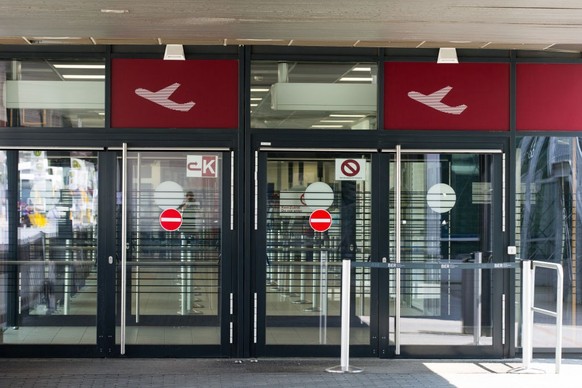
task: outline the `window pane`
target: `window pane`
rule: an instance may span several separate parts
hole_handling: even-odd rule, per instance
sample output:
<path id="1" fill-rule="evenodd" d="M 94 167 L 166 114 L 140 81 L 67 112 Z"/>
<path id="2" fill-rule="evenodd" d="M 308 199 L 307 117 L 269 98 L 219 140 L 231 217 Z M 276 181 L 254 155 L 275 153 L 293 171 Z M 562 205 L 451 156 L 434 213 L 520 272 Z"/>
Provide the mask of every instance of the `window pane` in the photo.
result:
<path id="1" fill-rule="evenodd" d="M 580 138 L 572 137 L 539 137 L 521 137 L 517 148 L 516 185 L 516 238 L 518 258 L 525 260 L 534 260 L 562 264 L 564 273 L 563 308 L 563 322 L 564 328 L 563 347 L 582 349 L 582 266 L 580 262 L 582 255 L 581 245 L 576 242 L 582 238 L 581 212 L 582 208 L 580 189 L 582 182 L 582 172 L 580 166 L 582 159 Z M 536 271 L 534 302 L 535 306 L 551 311 L 556 311 L 556 300 L 557 284 L 555 271 L 541 269 Z M 551 348 L 555 347 L 555 318 L 540 314 L 534 314 L 534 331 L 549 334 L 534 337 L 533 347 Z M 516 281 L 516 301 L 521 302 L 521 281 L 519 277 Z"/>
<path id="2" fill-rule="evenodd" d="M 82 151 L 18 151 L 18 207 L 17 246 L 10 246 L 14 241 L 8 239 L 8 230 L 16 225 L 4 225 L 2 229 L 2 271 L 0 279 L 0 303 L 3 320 L 3 344 L 95 344 L 96 338 L 95 323 L 97 311 L 97 268 L 96 241 L 98 178 L 97 153 Z M 5 222 L 7 205 L 5 196 L 2 209 Z M 6 193 L 6 185 L 1 192 Z"/>
<path id="3" fill-rule="evenodd" d="M 345 130 L 363 130 L 376 129 L 377 95 L 377 65 L 373 63 L 324 63 L 255 61 L 251 67 L 251 88 L 250 99 L 251 127 L 258 128 L 328 129 Z"/>
<path id="4" fill-rule="evenodd" d="M 12 61 L 0 61 L 0 126 L 17 127 L 104 127 L 105 93 L 105 66 L 103 61 L 86 61 L 82 62 L 45 60 L 28 60 L 22 61 L 14 60 Z"/>

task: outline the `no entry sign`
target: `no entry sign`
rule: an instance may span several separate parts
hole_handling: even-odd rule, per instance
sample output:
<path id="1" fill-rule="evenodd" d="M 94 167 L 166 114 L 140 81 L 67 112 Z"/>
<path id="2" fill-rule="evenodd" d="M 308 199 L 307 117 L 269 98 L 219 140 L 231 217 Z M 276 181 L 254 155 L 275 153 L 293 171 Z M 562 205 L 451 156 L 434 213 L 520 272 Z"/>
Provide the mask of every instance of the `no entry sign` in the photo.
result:
<path id="1" fill-rule="evenodd" d="M 336 180 L 366 180 L 366 173 L 365 169 L 366 165 L 366 159 L 336 159 L 335 175 Z"/>
<path id="2" fill-rule="evenodd" d="M 332 222 L 332 218 L 330 213 L 326 210 L 322 209 L 317 209 L 311 213 L 309 220 L 310 225 L 313 230 L 319 232 L 324 232 L 328 230 L 331 226 Z"/>
<path id="3" fill-rule="evenodd" d="M 160 225 L 164 230 L 169 231 L 174 231 L 180 228 L 182 224 L 182 215 L 177 209 L 169 209 L 163 210 L 159 217 Z"/>

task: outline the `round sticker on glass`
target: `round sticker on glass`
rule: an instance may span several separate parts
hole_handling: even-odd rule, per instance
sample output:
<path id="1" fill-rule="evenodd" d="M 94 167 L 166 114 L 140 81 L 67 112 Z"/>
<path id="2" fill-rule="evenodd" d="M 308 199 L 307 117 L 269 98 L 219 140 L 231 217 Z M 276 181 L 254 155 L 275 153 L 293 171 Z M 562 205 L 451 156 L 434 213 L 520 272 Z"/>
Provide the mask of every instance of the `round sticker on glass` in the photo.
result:
<path id="1" fill-rule="evenodd" d="M 164 181 L 158 185 L 155 189 L 154 196 L 154 201 L 157 206 L 162 209 L 176 208 L 182 203 L 184 196 L 184 191 L 181 185 L 175 182 L 171 181 Z"/>
<path id="2" fill-rule="evenodd" d="M 333 204 L 334 196 L 333 189 L 327 184 L 323 182 L 316 182 L 311 184 L 307 187 L 303 196 L 304 204 L 313 210 L 320 209 L 327 209 Z"/>
<path id="3" fill-rule="evenodd" d="M 438 213 L 445 213 L 451 210 L 454 206 L 456 202 L 456 195 L 454 189 L 450 186 L 443 183 L 439 183 L 434 185 L 428 190 L 426 198 L 428 206 L 434 211 Z"/>

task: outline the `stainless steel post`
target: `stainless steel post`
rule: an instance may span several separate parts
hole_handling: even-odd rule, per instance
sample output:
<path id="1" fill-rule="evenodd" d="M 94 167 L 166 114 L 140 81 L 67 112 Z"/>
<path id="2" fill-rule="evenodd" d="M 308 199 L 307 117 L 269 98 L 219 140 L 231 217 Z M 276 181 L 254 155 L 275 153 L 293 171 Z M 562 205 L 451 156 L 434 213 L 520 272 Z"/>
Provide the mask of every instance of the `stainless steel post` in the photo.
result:
<path id="1" fill-rule="evenodd" d="M 120 307 L 121 311 L 120 322 L 120 354 L 125 355 L 126 335 L 126 313 L 127 297 L 126 293 L 127 281 L 127 219 L 127 162 L 128 157 L 127 143 L 123 143 L 122 154 L 122 198 L 121 221 L 121 296 Z"/>
<path id="2" fill-rule="evenodd" d="M 531 260 L 523 260 L 522 263 L 522 340 L 522 360 L 524 369 L 529 369 L 531 364 L 533 347 L 532 344 L 532 329 L 533 321 L 532 298 Z"/>
<path id="3" fill-rule="evenodd" d="M 187 305 L 187 299 L 186 294 L 187 290 L 186 281 L 186 268 L 185 264 L 187 260 L 186 259 L 186 241 L 185 236 L 182 235 L 181 241 L 180 260 L 182 264 L 180 267 L 180 288 L 181 292 L 180 297 L 180 315 L 186 315 L 188 310 Z"/>
<path id="4" fill-rule="evenodd" d="M 482 302 L 482 271 L 479 267 L 479 269 L 475 269 L 474 276 L 474 312 L 473 316 L 474 328 L 474 344 L 479 346 L 482 328 L 481 320 Z M 482 264 L 482 252 L 474 252 L 474 264 Z"/>
<path id="5" fill-rule="evenodd" d="M 342 265 L 342 275 L 341 298 L 341 362 L 340 366 L 329 368 L 326 370 L 332 373 L 357 373 L 362 372 L 363 369 L 354 367 L 350 367 L 349 362 L 350 329 L 350 309 L 351 277 L 351 260 L 343 260 Z"/>
<path id="6" fill-rule="evenodd" d="M 69 315 L 70 305 L 71 281 L 71 272 L 69 263 L 71 258 L 71 240 L 66 238 L 65 243 L 65 260 L 68 264 L 65 264 L 64 273 L 64 288 L 63 315 Z"/>
<path id="7" fill-rule="evenodd" d="M 396 263 L 400 265 L 401 259 L 401 148 L 399 144 L 396 148 L 395 185 L 395 253 Z M 396 295 L 395 306 L 395 354 L 400 356 L 400 344 L 401 340 L 400 336 L 401 314 L 401 268 L 395 268 L 395 291 Z"/>

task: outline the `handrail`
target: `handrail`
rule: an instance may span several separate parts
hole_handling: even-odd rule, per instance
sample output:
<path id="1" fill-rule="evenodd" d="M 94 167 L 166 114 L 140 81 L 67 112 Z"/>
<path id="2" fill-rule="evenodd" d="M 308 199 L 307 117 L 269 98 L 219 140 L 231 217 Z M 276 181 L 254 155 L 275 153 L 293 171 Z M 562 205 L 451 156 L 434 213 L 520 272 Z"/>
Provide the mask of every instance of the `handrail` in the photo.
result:
<path id="1" fill-rule="evenodd" d="M 378 268 L 394 270 L 398 273 L 399 269 L 416 269 L 420 268 L 429 269 L 472 269 L 479 270 L 483 269 L 502 270 L 516 269 L 519 264 L 514 262 L 496 263 L 465 263 L 451 264 L 443 262 L 439 263 L 405 263 L 361 262 L 346 260 L 342 260 L 341 309 L 341 364 L 338 366 L 327 368 L 326 371 L 334 373 L 357 373 L 363 370 L 360 368 L 354 367 L 349 364 L 349 336 L 350 322 L 349 318 L 350 310 L 351 290 L 350 277 L 352 268 Z"/>
<path id="2" fill-rule="evenodd" d="M 522 265 L 522 347 L 523 370 L 530 369 L 533 353 L 533 334 L 534 312 L 554 317 L 556 318 L 555 374 L 559 374 L 561 365 L 562 351 L 563 284 L 563 271 L 562 264 L 538 261 L 523 260 Z M 537 267 L 556 270 L 557 278 L 556 312 L 540 308 L 535 306 L 535 271 Z"/>

